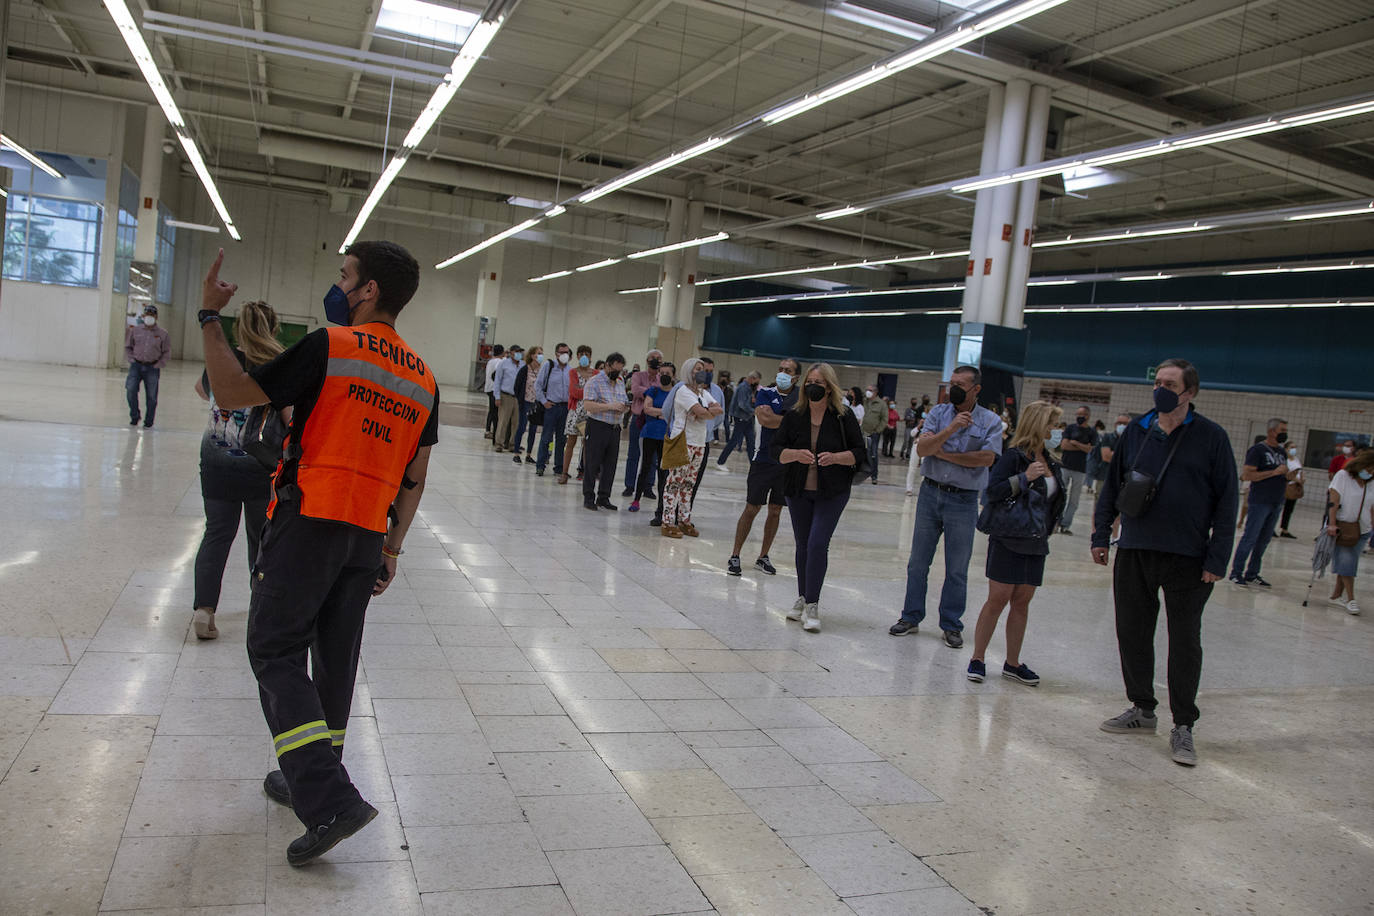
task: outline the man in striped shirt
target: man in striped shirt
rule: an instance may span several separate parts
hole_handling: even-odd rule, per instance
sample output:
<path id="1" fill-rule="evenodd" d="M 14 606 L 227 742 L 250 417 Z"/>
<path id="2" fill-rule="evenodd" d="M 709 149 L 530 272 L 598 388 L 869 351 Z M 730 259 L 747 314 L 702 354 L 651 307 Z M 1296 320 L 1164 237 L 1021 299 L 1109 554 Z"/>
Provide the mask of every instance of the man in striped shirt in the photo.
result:
<path id="1" fill-rule="evenodd" d="M 583 460 L 585 471 L 583 483 L 584 507 L 595 512 L 599 507 L 614 511 L 619 508 L 609 501 L 614 481 L 619 449 L 622 415 L 630 409 L 630 402 L 621 377 L 625 364 L 624 356 L 617 352 L 607 357 L 604 369 L 586 382 L 582 403 L 587 416 L 586 435 Z"/>

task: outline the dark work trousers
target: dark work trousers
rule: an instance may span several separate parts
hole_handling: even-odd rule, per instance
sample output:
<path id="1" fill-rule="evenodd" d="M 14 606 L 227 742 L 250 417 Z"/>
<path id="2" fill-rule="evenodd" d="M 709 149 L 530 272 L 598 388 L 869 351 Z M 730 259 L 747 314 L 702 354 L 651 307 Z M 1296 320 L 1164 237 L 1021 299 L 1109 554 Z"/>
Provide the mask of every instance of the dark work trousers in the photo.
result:
<path id="1" fill-rule="evenodd" d="M 1279 527 L 1281 531 L 1287 532 L 1293 512 L 1298 500 L 1296 499 L 1286 499 L 1282 511 L 1281 521 Z"/>
<path id="2" fill-rule="evenodd" d="M 663 447 L 663 440 L 641 437 L 641 462 L 633 500 L 639 501 L 644 494 L 652 491 L 652 487 L 654 476 L 658 471 L 658 466 Z"/>
<path id="3" fill-rule="evenodd" d="M 555 443 L 554 466 L 556 471 L 562 472 L 566 440 L 565 427 L 568 410 L 566 402 L 555 402 L 552 407 L 546 408 L 541 436 L 536 456 L 536 469 L 541 472 L 545 470 L 549 457 L 549 443 Z"/>
<path id="4" fill-rule="evenodd" d="M 342 763 L 343 743 L 351 704 L 365 614 L 381 561 L 382 534 L 343 524 L 300 517 L 293 503 L 279 504 L 265 529 L 254 574 L 247 632 L 249 662 L 258 681 L 261 703 L 297 817 L 308 827 L 326 822 L 361 798 Z"/>
<path id="5" fill-rule="evenodd" d="M 689 505 L 693 506 L 706 469 L 710 460 L 711 446 L 711 441 L 707 441 L 692 489 L 691 496 L 691 501 Z"/>
<path id="6" fill-rule="evenodd" d="M 621 429 L 619 424 L 611 424 L 588 417 L 586 424 L 586 434 L 582 459 L 584 468 L 583 491 L 585 500 L 609 500 L 615 481 L 615 473 L 618 457 Z"/>
<path id="7" fill-rule="evenodd" d="M 880 456 L 881 448 L 882 431 L 868 435 L 866 438 L 868 458 L 870 463 L 871 476 L 871 480 L 876 481 L 878 476 L 878 460 Z"/>
<path id="8" fill-rule="evenodd" d="M 735 420 L 733 429 L 721 454 L 717 460 L 717 464 L 724 465 L 732 451 L 738 448 L 743 444 L 747 448 L 746 454 L 752 460 L 754 452 L 754 422 L 752 418 Z"/>
<path id="9" fill-rule="evenodd" d="M 160 368 L 135 361 L 130 364 L 126 380 L 126 394 L 132 424 L 136 424 L 140 419 L 138 396 L 140 381 L 144 388 L 146 411 L 142 418 L 148 428 L 154 425 L 158 396 L 160 377 Z"/>
<path id="10" fill-rule="evenodd" d="M 654 520 L 661 525 L 662 520 L 665 490 L 669 471 L 660 466 L 657 471 L 657 489 L 656 493 L 657 499 Z M 662 453 L 660 450 L 659 460 L 661 461 Z"/>
<path id="11" fill-rule="evenodd" d="M 882 433 L 882 449 L 884 457 L 895 457 L 893 452 L 896 442 L 896 428 L 885 428 Z"/>
<path id="12" fill-rule="evenodd" d="M 1202 581 L 1203 559 L 1150 550 L 1119 549 L 1116 557 L 1113 577 L 1117 635 L 1124 683 L 1129 700 L 1140 709 L 1153 711 L 1157 704 L 1154 692 L 1154 637 L 1160 605 L 1159 592 L 1163 591 L 1168 633 L 1167 683 L 1174 725 L 1192 726 L 1200 716 L 1196 702 L 1202 664 L 1201 617 L 1214 585 Z"/>
<path id="13" fill-rule="evenodd" d="M 238 530 L 240 514 L 244 517 L 249 565 L 250 569 L 255 565 L 261 533 L 266 520 L 267 497 L 253 500 L 236 500 L 204 498 L 205 530 L 194 564 L 194 608 L 215 609 L 219 600 L 225 566 Z"/>
<path id="14" fill-rule="evenodd" d="M 642 445 L 641 440 L 641 434 L 644 424 L 643 415 L 630 417 L 628 428 L 628 438 L 627 459 L 625 468 L 624 483 L 625 488 L 631 490 L 635 487 L 638 476 Z"/>
<path id="15" fill-rule="evenodd" d="M 815 491 L 804 491 L 800 496 L 786 498 L 794 534 L 798 594 L 808 603 L 817 603 L 828 567 L 828 552 L 830 541 L 850 495 L 848 491 L 828 498 L 820 498 Z"/>
<path id="16" fill-rule="evenodd" d="M 487 392 L 489 407 L 486 419 L 484 432 L 490 433 L 494 436 L 499 417 L 499 409 L 493 392 Z"/>

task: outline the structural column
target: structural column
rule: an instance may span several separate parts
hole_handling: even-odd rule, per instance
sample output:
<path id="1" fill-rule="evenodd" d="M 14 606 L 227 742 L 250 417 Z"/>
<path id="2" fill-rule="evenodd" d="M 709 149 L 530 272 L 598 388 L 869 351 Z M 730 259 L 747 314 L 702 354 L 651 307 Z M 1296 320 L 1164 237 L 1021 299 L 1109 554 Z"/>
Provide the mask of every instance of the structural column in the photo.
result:
<path id="1" fill-rule="evenodd" d="M 675 327 L 680 330 L 691 331 L 693 324 L 696 293 L 695 288 L 695 279 L 699 258 L 699 248 L 693 247 L 681 252 L 682 256 L 678 282 Z M 693 200 L 688 203 L 686 226 L 682 240 L 693 239 L 701 236 L 704 213 L 704 202 Z"/>
<path id="2" fill-rule="evenodd" d="M 681 273 L 682 254 L 680 250 L 665 253 L 662 264 L 656 314 L 656 325 L 661 336 L 675 326 L 677 307 L 677 289 Z M 687 218 L 688 204 L 686 198 L 674 197 L 669 200 L 667 226 L 663 244 L 672 244 L 682 241 Z"/>
<path id="3" fill-rule="evenodd" d="M 1018 190 L 1010 184 L 991 188 L 992 196 L 988 223 L 985 228 L 986 252 L 982 283 L 978 293 L 976 320 L 985 323 L 997 323 L 1001 318 L 1011 254 Z M 1022 163 L 1031 84 L 1024 80 L 1012 80 L 1007 84 L 997 154 L 996 173 L 1012 169 Z"/>
<path id="4" fill-rule="evenodd" d="M 163 143 L 166 121 L 159 105 L 150 105 L 145 110 L 144 131 L 140 174 L 139 207 L 137 215 L 134 261 L 155 262 L 158 219 L 158 207 L 162 177 Z"/>
<path id="5" fill-rule="evenodd" d="M 983 279 L 983 267 L 986 256 L 986 239 L 992 195 L 991 188 L 976 191 L 974 220 L 970 241 L 970 251 L 963 297 L 962 320 L 966 322 L 977 321 L 977 302 Z M 979 174 L 987 174 L 995 169 L 1001 128 L 1005 91 L 1001 85 L 995 85 L 989 92 L 984 136 L 979 169 Z"/>
<path id="6" fill-rule="evenodd" d="M 1022 182 L 1014 186 L 1018 195 L 1012 242 L 1013 248 L 1005 286 L 1005 294 L 999 323 L 1005 327 L 1022 328 L 1037 206 L 1039 201 L 1039 178 Z M 1043 161 L 1050 113 L 1051 90 L 1048 86 L 1036 85 L 1031 90 L 1024 142 L 1023 166 L 1035 165 Z"/>

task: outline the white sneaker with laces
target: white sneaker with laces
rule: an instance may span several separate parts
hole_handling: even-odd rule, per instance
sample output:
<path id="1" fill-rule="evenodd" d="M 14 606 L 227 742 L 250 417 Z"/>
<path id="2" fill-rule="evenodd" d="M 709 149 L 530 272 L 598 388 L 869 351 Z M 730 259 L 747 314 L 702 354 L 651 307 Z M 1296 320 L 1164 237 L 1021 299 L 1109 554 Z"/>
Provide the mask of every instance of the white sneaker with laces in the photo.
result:
<path id="1" fill-rule="evenodd" d="M 798 621 L 803 620 L 803 612 L 806 605 L 804 598 L 799 596 L 794 603 L 791 609 L 786 616 L 787 620 Z"/>
<path id="2" fill-rule="evenodd" d="M 814 633 L 819 632 L 820 628 L 820 623 L 818 603 L 809 603 L 804 605 L 803 614 L 803 622 L 802 627 L 804 631 Z"/>
<path id="3" fill-rule="evenodd" d="M 1352 598 L 1346 603 L 1345 608 L 1350 615 L 1359 615 L 1361 611 L 1360 607 L 1357 601 Z"/>

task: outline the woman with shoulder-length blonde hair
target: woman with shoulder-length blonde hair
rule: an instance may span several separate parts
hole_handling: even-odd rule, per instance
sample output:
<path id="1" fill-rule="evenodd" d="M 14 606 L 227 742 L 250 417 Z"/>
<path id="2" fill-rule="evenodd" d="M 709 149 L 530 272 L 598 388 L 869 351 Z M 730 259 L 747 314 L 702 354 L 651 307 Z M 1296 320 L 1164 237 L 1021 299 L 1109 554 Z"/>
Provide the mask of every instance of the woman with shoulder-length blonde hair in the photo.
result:
<path id="1" fill-rule="evenodd" d="M 827 571 L 829 543 L 850 495 L 853 476 L 867 456 L 867 446 L 854 411 L 848 407 L 832 366 L 818 362 L 805 372 L 801 398 L 784 415 L 770 445 L 772 457 L 784 466 L 784 492 L 794 533 L 798 596 L 786 619 L 802 621 L 804 631 L 815 633 L 820 630 L 819 597 Z"/>
<path id="2" fill-rule="evenodd" d="M 985 653 L 1003 609 L 1010 605 L 1006 628 L 1006 654 L 1002 676 L 1030 686 L 1038 686 L 1040 677 L 1019 658 L 1028 618 L 1028 607 L 1037 587 L 1042 584 L 1049 537 L 1055 529 L 1066 502 L 1063 472 L 1048 450 L 1051 433 L 1063 412 L 1060 407 L 1038 399 L 1025 407 L 1007 448 L 990 471 L 984 498 L 986 504 L 1019 498 L 1024 493 L 1046 503 L 1045 530 L 1033 536 L 1007 536 L 990 531 L 985 571 L 989 581 L 989 594 L 976 623 L 974 647 L 967 671 L 968 680 L 980 682 L 986 677 Z"/>
<path id="3" fill-rule="evenodd" d="M 201 442 L 200 467 L 201 485 L 205 516 L 205 530 L 194 564 L 193 624 L 198 639 L 215 639 L 218 635 L 215 618 L 225 566 L 238 531 L 240 514 L 244 520 L 250 570 L 254 564 L 269 502 L 272 472 L 242 448 L 249 410 L 223 410 L 216 404 L 205 373 L 194 387 L 199 396 L 210 402 L 209 419 Z M 281 329 L 276 313 L 265 301 L 253 301 L 242 304 L 233 326 L 237 357 L 245 368 L 266 364 L 286 349 L 276 338 Z M 289 413 L 282 418 L 289 422 Z"/>

